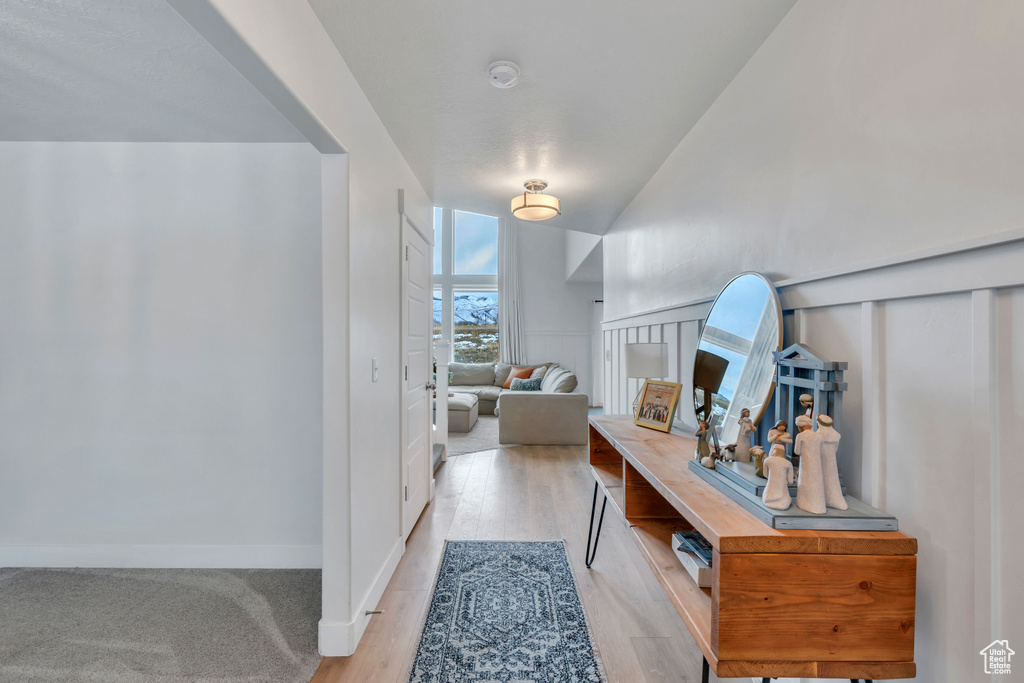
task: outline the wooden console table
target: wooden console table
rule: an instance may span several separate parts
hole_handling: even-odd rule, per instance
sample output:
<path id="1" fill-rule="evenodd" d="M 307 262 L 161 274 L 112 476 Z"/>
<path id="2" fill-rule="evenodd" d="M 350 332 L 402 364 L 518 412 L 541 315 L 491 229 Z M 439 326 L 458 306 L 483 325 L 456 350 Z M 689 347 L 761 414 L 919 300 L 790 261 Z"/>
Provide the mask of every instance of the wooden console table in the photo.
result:
<path id="1" fill-rule="evenodd" d="M 815 677 L 871 680 L 915 677 L 914 636 L 917 540 L 894 530 L 873 532 L 778 530 L 770 528 L 687 469 L 697 441 L 676 433 L 662 433 L 633 425 L 631 416 L 594 416 L 590 418 L 590 466 L 596 479 L 592 526 L 598 488 L 629 527 L 636 542 L 705 657 L 705 681 L 708 667 L 721 677 Z M 700 532 L 714 548 L 711 589 L 700 589 L 677 559 L 671 546 L 673 532 L 691 529 Z M 593 560 L 588 542 L 588 567 Z"/>

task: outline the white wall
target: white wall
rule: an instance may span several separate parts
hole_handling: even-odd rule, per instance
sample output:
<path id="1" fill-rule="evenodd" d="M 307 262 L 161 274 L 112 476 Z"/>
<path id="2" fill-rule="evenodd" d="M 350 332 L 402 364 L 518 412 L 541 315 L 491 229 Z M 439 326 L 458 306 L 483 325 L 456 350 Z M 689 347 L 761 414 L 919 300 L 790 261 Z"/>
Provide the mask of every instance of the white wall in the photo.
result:
<path id="1" fill-rule="evenodd" d="M 901 529 L 919 539 L 916 656 L 918 679 L 939 682 L 983 679 L 979 650 L 997 637 L 1024 643 L 1024 600 L 1019 569 L 1024 555 L 1012 528 L 1024 513 L 1021 497 L 1011 494 L 1022 482 L 1020 461 L 1009 452 L 1024 430 L 1024 375 L 1022 371 L 1024 276 L 1024 135 L 1018 121 L 1024 108 L 1024 6 L 1010 2 L 815 3 L 800 1 L 605 236 L 606 341 L 613 350 L 606 387 L 613 412 L 625 412 L 636 387 L 624 380 L 620 361 L 625 341 L 669 340 L 673 375 L 688 386 L 695 342 L 709 300 L 729 278 L 744 270 L 760 270 L 778 282 L 787 319 L 787 342 L 804 341 L 830 357 L 850 361 L 849 391 L 844 402 L 844 467 L 852 493 L 899 516 Z"/>
<path id="2" fill-rule="evenodd" d="M 578 284 L 566 283 L 566 231 L 539 224 L 517 221 L 519 233 L 519 261 L 521 273 L 520 283 L 522 302 L 523 326 L 527 357 L 523 362 L 531 364 L 549 362 L 556 362 L 576 372 L 579 383 L 577 391 L 593 398 L 592 337 L 594 301 L 601 298 L 601 285 L 596 283 Z"/>
<path id="3" fill-rule="evenodd" d="M 405 189 L 405 213 L 429 235 L 432 205 L 306 0 L 169 0 L 170 4 L 206 38 L 324 154 L 325 212 L 339 219 L 323 225 L 324 347 L 323 554 L 324 558 L 323 613 L 320 625 L 320 652 L 325 655 L 350 655 L 369 621 L 365 611 L 374 608 L 405 548 L 400 525 L 401 486 L 397 418 L 399 411 L 399 290 L 400 226 L 397 189 Z M 381 358 L 379 382 L 371 382 L 371 360 Z M 344 161 L 330 156 L 344 151 Z"/>
<path id="4" fill-rule="evenodd" d="M 0 566 L 320 566 L 321 367 L 319 154 L 308 144 L 0 143 L 0 473 Z"/>

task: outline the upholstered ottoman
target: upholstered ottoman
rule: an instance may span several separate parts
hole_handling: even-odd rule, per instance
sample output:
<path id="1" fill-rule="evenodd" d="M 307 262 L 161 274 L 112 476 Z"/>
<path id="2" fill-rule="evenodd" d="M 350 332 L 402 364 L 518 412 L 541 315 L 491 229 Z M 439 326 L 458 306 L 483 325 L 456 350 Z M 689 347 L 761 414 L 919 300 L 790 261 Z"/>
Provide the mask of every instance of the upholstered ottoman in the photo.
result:
<path id="1" fill-rule="evenodd" d="M 477 396 L 472 394 L 456 393 L 448 398 L 448 432 L 469 433 L 478 420 L 479 404 Z"/>

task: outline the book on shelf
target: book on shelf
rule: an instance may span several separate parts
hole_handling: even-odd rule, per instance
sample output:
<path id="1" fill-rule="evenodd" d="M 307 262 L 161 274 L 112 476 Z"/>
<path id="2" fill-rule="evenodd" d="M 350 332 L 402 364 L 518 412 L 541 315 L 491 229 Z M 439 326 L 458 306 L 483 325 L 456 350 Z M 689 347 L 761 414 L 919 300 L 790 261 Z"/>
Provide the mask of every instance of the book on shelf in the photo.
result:
<path id="1" fill-rule="evenodd" d="M 698 532 L 694 531 L 677 531 L 675 534 L 676 546 L 682 545 L 685 549 L 701 558 L 706 565 L 711 566 L 713 555 L 713 548 L 709 542 Z"/>
<path id="2" fill-rule="evenodd" d="M 682 540 L 681 532 L 677 532 L 674 536 L 673 549 L 680 562 L 700 588 L 711 588 L 712 575 L 710 563 L 704 561 L 702 557 L 691 550 L 690 545 Z"/>

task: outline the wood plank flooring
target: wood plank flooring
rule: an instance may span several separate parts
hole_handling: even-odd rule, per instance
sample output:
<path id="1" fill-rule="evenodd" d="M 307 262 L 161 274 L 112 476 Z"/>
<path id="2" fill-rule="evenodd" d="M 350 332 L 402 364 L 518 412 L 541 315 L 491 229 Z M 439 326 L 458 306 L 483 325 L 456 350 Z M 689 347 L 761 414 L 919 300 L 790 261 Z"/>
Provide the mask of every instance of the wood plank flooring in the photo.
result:
<path id="1" fill-rule="evenodd" d="M 405 553 L 378 607 L 386 612 L 373 617 L 353 657 L 324 659 L 311 683 L 403 683 L 411 665 L 445 539 L 530 540 L 565 539 L 580 591 L 610 683 L 677 683 L 700 680 L 701 654 L 621 521 L 609 507 L 593 568 L 585 568 L 584 556 L 594 482 L 589 470 L 586 446 L 515 446 L 453 457 L 438 470 L 435 500 L 428 506 L 411 535 Z"/>

